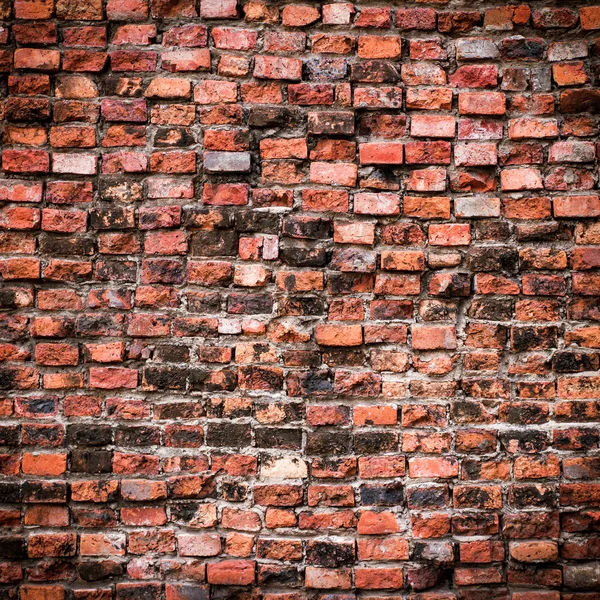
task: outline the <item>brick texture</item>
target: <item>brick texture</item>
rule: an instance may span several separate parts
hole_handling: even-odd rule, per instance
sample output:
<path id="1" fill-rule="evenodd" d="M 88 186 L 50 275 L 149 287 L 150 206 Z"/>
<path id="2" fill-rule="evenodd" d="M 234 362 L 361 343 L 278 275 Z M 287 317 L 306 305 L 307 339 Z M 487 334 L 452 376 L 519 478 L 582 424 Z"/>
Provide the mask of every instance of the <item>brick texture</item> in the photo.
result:
<path id="1" fill-rule="evenodd" d="M 579 1 L 501 5 L 439 0 L 364 4 L 217 0 L 0 0 L 0 79 L 2 126 L 0 197 L 0 600 L 382 600 L 600 600 L 600 198 L 598 191 L 598 115 L 600 108 L 600 7 Z"/>

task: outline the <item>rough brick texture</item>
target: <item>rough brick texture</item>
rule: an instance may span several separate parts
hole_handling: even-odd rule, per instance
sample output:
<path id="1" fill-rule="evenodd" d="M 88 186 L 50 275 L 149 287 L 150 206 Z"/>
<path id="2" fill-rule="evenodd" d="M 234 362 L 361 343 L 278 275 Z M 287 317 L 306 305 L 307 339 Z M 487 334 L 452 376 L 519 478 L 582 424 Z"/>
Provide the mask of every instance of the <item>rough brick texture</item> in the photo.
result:
<path id="1" fill-rule="evenodd" d="M 438 0 L 365 4 L 217 0 L 0 0 L 0 77 L 2 128 L 0 191 L 0 600 L 353 600 L 600 600 L 600 198 L 598 191 L 598 115 L 600 108 L 600 7 L 578 1 L 502 5 Z"/>

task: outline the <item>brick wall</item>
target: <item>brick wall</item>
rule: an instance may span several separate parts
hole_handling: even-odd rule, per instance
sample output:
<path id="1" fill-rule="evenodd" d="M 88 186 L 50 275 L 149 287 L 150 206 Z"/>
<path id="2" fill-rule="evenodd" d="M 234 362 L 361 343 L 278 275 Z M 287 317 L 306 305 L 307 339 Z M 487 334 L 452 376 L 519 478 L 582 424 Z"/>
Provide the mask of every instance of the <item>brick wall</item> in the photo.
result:
<path id="1" fill-rule="evenodd" d="M 600 591 L 600 238 L 597 151 L 600 61 L 600 7 L 581 2 L 499 6 L 434 2 L 288 4 L 226 0 L 0 0 L 0 61 L 3 123 L 0 186 L 0 416 L 0 600 L 382 599 L 441 600 L 599 600 Z"/>

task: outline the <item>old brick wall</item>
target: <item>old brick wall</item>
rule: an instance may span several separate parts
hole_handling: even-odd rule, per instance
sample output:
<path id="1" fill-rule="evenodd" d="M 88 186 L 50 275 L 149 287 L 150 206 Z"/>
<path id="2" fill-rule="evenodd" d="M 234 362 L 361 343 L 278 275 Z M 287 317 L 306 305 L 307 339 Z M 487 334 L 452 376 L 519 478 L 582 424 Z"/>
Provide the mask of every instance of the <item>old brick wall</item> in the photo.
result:
<path id="1" fill-rule="evenodd" d="M 3 113 L 0 188 L 0 447 L 0 600 L 200 600 L 225 598 L 278 600 L 380 598 L 423 600 L 598 600 L 600 596 L 600 240 L 597 137 L 600 102 L 600 7 L 581 2 L 502 5 L 432 1 L 351 4 L 214 0 L 0 0 L 0 87 Z"/>

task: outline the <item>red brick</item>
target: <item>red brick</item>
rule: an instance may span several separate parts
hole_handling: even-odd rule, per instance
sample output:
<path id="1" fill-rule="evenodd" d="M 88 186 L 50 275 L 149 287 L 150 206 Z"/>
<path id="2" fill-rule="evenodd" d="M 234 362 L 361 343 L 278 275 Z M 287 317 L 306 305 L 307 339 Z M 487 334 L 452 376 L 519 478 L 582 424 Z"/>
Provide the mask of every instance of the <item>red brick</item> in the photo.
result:
<path id="1" fill-rule="evenodd" d="M 317 184 L 350 187 L 354 187 L 357 177 L 357 166 L 350 163 L 340 163 L 312 162 L 310 166 L 310 181 Z"/>
<path id="2" fill-rule="evenodd" d="M 22 585 L 20 592 L 20 596 L 21 600 L 64 600 L 65 596 L 65 590 L 63 586 L 59 585 Z"/>
<path id="3" fill-rule="evenodd" d="M 489 166 L 497 164 L 497 150 L 495 144 L 475 143 L 469 144 L 457 144 L 454 148 L 454 158 L 456 166 Z"/>
<path id="4" fill-rule="evenodd" d="M 425 268 L 425 257 L 423 251 L 385 251 L 381 253 L 381 269 L 386 270 L 415 271 L 423 271 Z"/>
<path id="5" fill-rule="evenodd" d="M 452 103 L 452 90 L 448 88 L 434 88 L 408 88 L 406 92 L 406 108 L 417 110 L 450 110 Z"/>
<path id="6" fill-rule="evenodd" d="M 357 27 L 384 29 L 390 28 L 391 22 L 391 12 L 389 7 L 363 7 L 354 22 L 354 26 Z"/>
<path id="7" fill-rule="evenodd" d="M 402 164 L 403 160 L 403 144 L 399 143 L 391 143 L 365 143 L 359 145 L 359 156 L 361 164 Z"/>
<path id="8" fill-rule="evenodd" d="M 553 138 L 558 136 L 558 125 L 555 119 L 550 119 L 530 118 L 526 117 L 521 119 L 514 119 L 509 122 L 509 138 L 514 139 L 539 138 Z"/>
<path id="9" fill-rule="evenodd" d="M 460 114 L 475 115 L 503 115 L 506 111 L 506 98 L 504 94 L 499 92 L 461 92 L 459 95 L 459 110 Z"/>
<path id="10" fill-rule="evenodd" d="M 416 326 L 412 328 L 412 344 L 414 349 L 419 350 L 448 349 L 455 349 L 457 346 L 456 333 L 454 328 L 449 326 L 429 326 L 423 325 L 421 326 Z"/>
<path id="11" fill-rule="evenodd" d="M 416 458 L 409 459 L 409 476 L 412 478 L 452 478 L 458 476 L 459 467 L 458 463 L 455 459 L 447 458 Z"/>
<path id="12" fill-rule="evenodd" d="M 358 567 L 354 569 L 355 585 L 357 589 L 387 589 L 398 590 L 403 588 L 403 576 L 402 569 L 397 567 L 393 568 L 378 568 Z"/>
<path id="13" fill-rule="evenodd" d="M 442 164 L 440 165 L 450 164 L 451 160 L 451 143 L 443 141 L 409 142 L 404 145 L 405 153 L 405 162 L 408 164 Z"/>
<path id="14" fill-rule="evenodd" d="M 307 588 L 330 589 L 347 590 L 351 589 L 351 572 L 347 569 L 329 569 L 321 567 L 316 567 L 310 566 L 306 568 L 305 577 L 305 584 Z"/>
<path id="15" fill-rule="evenodd" d="M 251 560 L 227 560 L 217 562 L 209 563 L 207 570 L 207 579 L 209 583 L 217 585 L 248 585 L 253 583 L 255 579 L 255 562 Z"/>
<path id="16" fill-rule="evenodd" d="M 362 327 L 359 325 L 318 325 L 315 330 L 315 341 L 319 344 L 325 346 L 360 346 L 362 343 Z"/>
<path id="17" fill-rule="evenodd" d="M 253 73 L 254 77 L 261 79 L 290 80 L 295 81 L 301 79 L 302 61 L 298 59 L 281 57 L 267 56 L 257 56 L 255 60 L 254 72 Z"/>
<path id="18" fill-rule="evenodd" d="M 471 240 L 470 224 L 455 224 L 441 225 L 433 224 L 429 226 L 428 235 L 430 244 L 444 246 L 461 246 L 468 245 Z"/>
<path id="19" fill-rule="evenodd" d="M 358 214 L 377 215 L 392 215 L 399 214 L 400 199 L 398 195 L 390 193 L 382 193 L 380 194 L 363 192 L 355 194 L 354 212 Z"/>
<path id="20" fill-rule="evenodd" d="M 549 542 L 537 541 L 535 542 L 511 542 L 509 549 L 512 558 L 520 562 L 530 563 L 543 562 L 550 562 L 555 561 L 558 557 L 558 546 L 556 542 Z"/>
<path id="21" fill-rule="evenodd" d="M 598 6 L 592 6 L 590 7 L 583 7 L 579 9 L 581 26 L 585 30 L 591 30 L 600 29 L 600 11 Z"/>
<path id="22" fill-rule="evenodd" d="M 567 196 L 555 198 L 553 204 L 554 216 L 559 217 L 573 218 L 576 217 L 594 217 L 600 215 L 600 198 L 597 196 Z"/>
<path id="23" fill-rule="evenodd" d="M 415 217 L 423 219 L 432 219 L 439 218 L 448 219 L 450 215 L 450 198 L 442 196 L 430 196 L 426 197 L 410 196 L 404 196 L 404 215 L 411 217 Z"/>
<path id="24" fill-rule="evenodd" d="M 67 463 L 67 458 L 66 454 L 44 454 L 28 453 L 23 455 L 21 466 L 23 473 L 44 476 L 57 476 L 61 475 L 66 471 Z"/>
<path id="25" fill-rule="evenodd" d="M 60 52 L 57 50 L 31 48 L 20 48 L 15 51 L 14 56 L 14 67 L 20 69 L 28 69 L 44 71 L 58 71 L 60 64 Z"/>
<path id="26" fill-rule="evenodd" d="M 310 5 L 297 4 L 284 7 L 281 12 L 281 18 L 283 26 L 294 27 L 300 27 L 312 24 L 320 18 L 320 13 L 318 9 Z"/>
<path id="27" fill-rule="evenodd" d="M 448 116 L 413 115 L 411 121 L 411 136 L 419 138 L 424 137 L 454 138 L 456 130 L 456 125 L 454 117 Z"/>
<path id="28" fill-rule="evenodd" d="M 377 36 L 361 35 L 358 39 L 358 57 L 368 59 L 393 59 L 399 57 L 402 49 L 401 38 L 397 36 Z"/>

